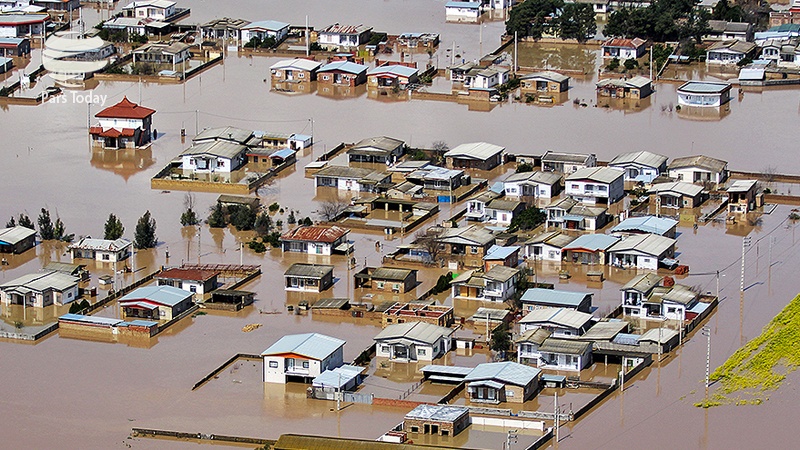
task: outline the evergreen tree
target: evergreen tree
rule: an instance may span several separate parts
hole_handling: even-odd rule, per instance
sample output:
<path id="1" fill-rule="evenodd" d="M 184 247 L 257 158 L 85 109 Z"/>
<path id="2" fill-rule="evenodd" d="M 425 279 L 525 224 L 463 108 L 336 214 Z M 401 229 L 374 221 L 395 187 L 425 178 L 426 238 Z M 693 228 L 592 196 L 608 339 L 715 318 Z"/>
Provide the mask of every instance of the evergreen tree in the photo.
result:
<path id="1" fill-rule="evenodd" d="M 54 227 L 54 238 L 61 241 L 70 242 L 74 239 L 74 234 L 67 234 L 63 223 L 60 218 L 57 218 Z"/>
<path id="2" fill-rule="evenodd" d="M 104 239 L 109 240 L 114 240 L 118 239 L 122 237 L 124 232 L 124 227 L 120 220 L 113 214 L 110 214 L 104 227 Z"/>
<path id="3" fill-rule="evenodd" d="M 155 233 L 156 229 L 156 221 L 151 216 L 149 210 L 144 213 L 144 215 L 138 220 L 135 231 L 134 247 L 138 249 L 143 249 L 154 248 L 157 243 L 157 237 Z"/>
<path id="4" fill-rule="evenodd" d="M 287 219 L 287 223 L 291 225 L 297 223 L 296 216 L 295 218 L 294 211 L 290 211 L 290 213 Z"/>
<path id="5" fill-rule="evenodd" d="M 42 208 L 39 216 L 37 220 L 39 228 L 39 232 L 42 240 L 50 240 L 55 239 L 55 232 L 53 224 L 48 209 Z"/>
<path id="6" fill-rule="evenodd" d="M 6 226 L 7 228 L 11 228 L 16 226 L 16 222 L 14 217 L 12 216 L 10 220 L 7 222 Z"/>
<path id="7" fill-rule="evenodd" d="M 199 221 L 194 211 L 190 208 L 189 208 L 183 212 L 180 219 L 182 226 L 187 226 L 198 225 Z"/>
<path id="8" fill-rule="evenodd" d="M 508 330 L 508 325 L 504 322 L 497 330 L 492 333 L 491 342 L 491 349 L 500 352 L 504 352 L 510 350 L 511 346 L 511 339 Z"/>
<path id="9" fill-rule="evenodd" d="M 35 229 L 34 225 L 31 219 L 25 214 L 21 213 L 17 222 L 19 226 L 25 227 L 31 229 Z"/>
<path id="10" fill-rule="evenodd" d="M 582 43 L 593 37 L 597 33 L 597 28 L 594 9 L 592 5 L 588 3 L 571 3 L 565 4 L 558 18 L 559 34 L 562 39 L 575 39 Z"/>
<path id="11" fill-rule="evenodd" d="M 532 206 L 513 217 L 507 231 L 514 232 L 520 230 L 531 230 L 543 223 L 546 219 L 546 215 L 542 210 L 535 206 Z"/>
<path id="12" fill-rule="evenodd" d="M 261 236 L 267 236 L 273 226 L 272 221 L 268 213 L 262 211 L 257 217 L 254 226 L 255 231 Z"/>
<path id="13" fill-rule="evenodd" d="M 230 223 L 235 226 L 237 230 L 241 231 L 252 230 L 257 217 L 255 209 L 250 206 L 239 206 L 230 215 Z"/>
<path id="14" fill-rule="evenodd" d="M 212 208 L 212 212 L 207 221 L 209 226 L 213 228 L 223 228 L 227 225 L 224 211 L 220 203 L 218 203 Z"/>

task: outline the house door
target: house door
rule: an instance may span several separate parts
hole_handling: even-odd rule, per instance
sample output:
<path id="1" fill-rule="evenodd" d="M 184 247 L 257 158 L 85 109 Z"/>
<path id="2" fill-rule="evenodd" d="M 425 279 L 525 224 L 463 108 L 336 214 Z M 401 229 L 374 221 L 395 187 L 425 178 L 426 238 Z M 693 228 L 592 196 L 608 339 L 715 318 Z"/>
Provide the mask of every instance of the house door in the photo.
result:
<path id="1" fill-rule="evenodd" d="M 286 80 L 290 80 L 290 81 L 294 79 L 293 72 L 292 70 L 287 70 L 285 71 L 286 75 Z"/>
<path id="2" fill-rule="evenodd" d="M 323 245 L 321 244 L 316 244 L 315 247 L 315 253 L 318 254 L 322 254 L 323 252 Z"/>
<path id="3" fill-rule="evenodd" d="M 291 372 L 294 371 L 294 367 L 295 361 L 293 358 L 287 358 L 286 361 L 286 370 L 287 372 Z"/>

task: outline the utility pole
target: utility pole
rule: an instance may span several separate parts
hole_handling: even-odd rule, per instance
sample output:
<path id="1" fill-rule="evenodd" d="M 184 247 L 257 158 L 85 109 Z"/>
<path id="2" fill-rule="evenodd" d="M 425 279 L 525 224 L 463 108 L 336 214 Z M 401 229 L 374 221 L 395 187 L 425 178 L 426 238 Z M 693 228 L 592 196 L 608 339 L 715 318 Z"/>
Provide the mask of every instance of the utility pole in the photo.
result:
<path id="1" fill-rule="evenodd" d="M 705 398 L 706 404 L 708 401 L 709 389 L 710 381 L 709 383 L 710 375 L 710 361 L 711 339 L 711 332 L 709 327 L 705 326 L 701 328 L 702 334 L 707 337 L 707 351 L 706 364 L 705 387 Z"/>
<path id="2" fill-rule="evenodd" d="M 741 268 L 741 273 L 740 290 L 743 294 L 745 286 L 745 257 L 746 249 L 750 246 L 751 240 L 750 236 L 745 236 L 742 240 L 742 245 Z"/>
<path id="3" fill-rule="evenodd" d="M 555 438 L 555 442 L 557 446 L 559 439 L 559 421 L 560 423 L 559 417 L 558 394 L 556 390 L 554 400 L 554 420 Z"/>
<path id="4" fill-rule="evenodd" d="M 511 450 L 512 443 L 516 443 L 517 441 L 517 430 L 510 430 L 507 432 L 506 449 L 507 450 Z"/>

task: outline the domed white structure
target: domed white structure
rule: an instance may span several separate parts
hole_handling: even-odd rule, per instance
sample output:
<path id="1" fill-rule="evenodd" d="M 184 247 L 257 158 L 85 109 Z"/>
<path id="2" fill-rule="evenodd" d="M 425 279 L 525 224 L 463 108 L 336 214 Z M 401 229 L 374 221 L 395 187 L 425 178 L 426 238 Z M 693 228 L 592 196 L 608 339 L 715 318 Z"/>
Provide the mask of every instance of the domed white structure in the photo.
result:
<path id="1" fill-rule="evenodd" d="M 100 70 L 109 65 L 116 52 L 116 48 L 111 44 L 104 41 L 100 37 L 83 38 L 76 32 L 57 33 L 46 40 L 42 56 L 43 65 L 51 77 L 58 82 L 69 84 L 83 81 L 87 75 Z"/>

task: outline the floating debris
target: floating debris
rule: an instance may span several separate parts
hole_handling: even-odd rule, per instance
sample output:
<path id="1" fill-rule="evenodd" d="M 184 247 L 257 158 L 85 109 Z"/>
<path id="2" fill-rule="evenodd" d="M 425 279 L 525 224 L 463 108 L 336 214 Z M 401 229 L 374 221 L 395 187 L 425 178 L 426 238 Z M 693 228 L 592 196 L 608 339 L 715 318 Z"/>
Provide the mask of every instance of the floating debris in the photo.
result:
<path id="1" fill-rule="evenodd" d="M 251 324 L 245 325 L 242 329 L 242 331 L 246 333 L 249 332 L 250 332 L 259 328 L 263 325 L 262 324 L 256 323 L 255 324 Z"/>

